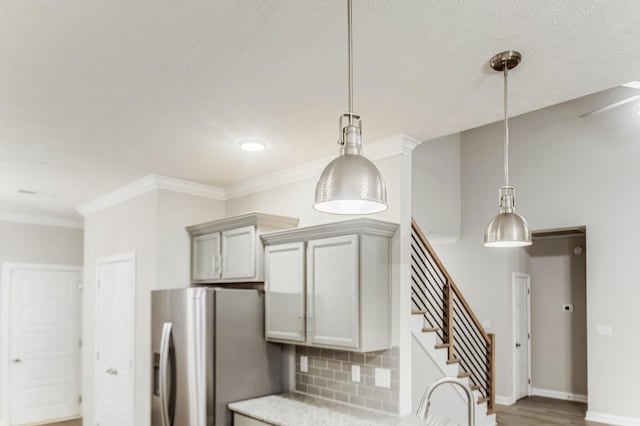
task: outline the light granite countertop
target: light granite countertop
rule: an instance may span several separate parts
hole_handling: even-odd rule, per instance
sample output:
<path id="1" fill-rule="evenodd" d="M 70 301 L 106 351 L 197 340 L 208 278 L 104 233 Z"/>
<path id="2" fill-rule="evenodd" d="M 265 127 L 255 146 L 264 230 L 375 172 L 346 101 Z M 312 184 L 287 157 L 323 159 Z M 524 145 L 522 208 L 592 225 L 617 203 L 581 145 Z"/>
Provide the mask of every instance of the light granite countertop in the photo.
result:
<path id="1" fill-rule="evenodd" d="M 414 416 L 408 416 L 400 417 L 372 411 L 296 393 L 273 395 L 231 403 L 228 406 L 231 411 L 277 426 L 330 426 L 375 425 L 422 426 L 457 426 L 455 422 L 434 418 L 430 418 L 425 421 Z"/>

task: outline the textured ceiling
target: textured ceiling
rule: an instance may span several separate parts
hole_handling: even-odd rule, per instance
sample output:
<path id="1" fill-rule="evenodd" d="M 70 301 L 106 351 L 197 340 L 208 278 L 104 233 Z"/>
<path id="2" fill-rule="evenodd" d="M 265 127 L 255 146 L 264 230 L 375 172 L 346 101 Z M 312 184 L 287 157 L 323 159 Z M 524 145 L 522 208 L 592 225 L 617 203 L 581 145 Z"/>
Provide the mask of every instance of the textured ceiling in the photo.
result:
<path id="1" fill-rule="evenodd" d="M 336 152 L 337 118 L 344 111 L 346 86 L 345 0 L 276 0 L 104 1 L 66 0 L 44 3 L 29 0 L 0 2 L 0 200 L 63 212 L 151 172 L 223 187 Z M 640 2 L 633 0 L 558 0 L 518 1 L 457 0 L 437 1 L 413 0 L 394 1 L 354 0 L 356 110 L 364 116 L 365 143 L 403 133 L 423 140 L 497 121 L 501 115 L 501 79 L 485 65 L 491 54 L 510 48 L 521 50 L 525 59 L 511 77 L 512 110 L 516 115 L 637 79 L 640 72 Z M 233 142 L 248 135 L 270 140 L 269 150 L 256 154 L 242 153 Z M 28 196 L 14 192 L 20 188 L 39 191 L 42 195 Z"/>

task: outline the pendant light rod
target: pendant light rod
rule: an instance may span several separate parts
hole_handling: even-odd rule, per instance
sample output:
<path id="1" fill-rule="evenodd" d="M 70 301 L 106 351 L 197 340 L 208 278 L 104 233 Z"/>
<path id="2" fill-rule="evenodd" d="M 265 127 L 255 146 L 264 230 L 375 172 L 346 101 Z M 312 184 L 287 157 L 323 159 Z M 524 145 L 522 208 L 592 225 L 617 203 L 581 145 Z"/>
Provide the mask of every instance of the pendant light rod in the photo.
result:
<path id="1" fill-rule="evenodd" d="M 508 73 L 509 69 L 505 60 L 504 73 L 504 178 L 505 186 L 509 186 L 509 136 L 508 113 Z"/>
<path id="2" fill-rule="evenodd" d="M 348 8 L 348 66 L 348 101 L 349 123 L 351 126 L 353 123 L 353 116 L 352 118 L 353 110 L 353 51 L 352 18 L 352 0 L 348 0 L 347 4 Z"/>

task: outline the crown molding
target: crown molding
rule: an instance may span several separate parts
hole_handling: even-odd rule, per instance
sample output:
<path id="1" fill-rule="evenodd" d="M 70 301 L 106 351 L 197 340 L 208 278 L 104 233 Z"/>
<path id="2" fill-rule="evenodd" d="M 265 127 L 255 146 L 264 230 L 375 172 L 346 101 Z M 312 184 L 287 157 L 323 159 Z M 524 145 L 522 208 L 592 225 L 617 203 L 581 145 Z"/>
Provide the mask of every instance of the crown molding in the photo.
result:
<path id="1" fill-rule="evenodd" d="M 0 209 L 0 221 L 7 222 L 28 224 L 60 227 L 78 229 L 83 229 L 84 221 L 79 217 L 77 218 L 73 217 L 39 212 L 15 211 Z"/>
<path id="2" fill-rule="evenodd" d="M 179 179 L 156 175 L 149 175 L 141 179 L 132 183 L 119 188 L 77 208 L 77 210 L 83 217 L 97 212 L 104 209 L 121 203 L 150 191 L 157 190 L 165 190 L 219 200 L 226 200 L 224 189 L 202 184 Z"/>
<path id="3" fill-rule="evenodd" d="M 329 156 L 324 158 L 293 167 L 274 173 L 255 178 L 238 184 L 232 185 L 226 188 L 226 198 L 231 199 L 279 187 L 294 182 L 316 177 L 318 177 L 324 168 L 336 156 Z M 407 155 L 421 142 L 406 135 L 400 135 L 385 140 L 365 145 L 363 147 L 364 154 L 371 160 L 376 160 L 398 155 Z"/>
<path id="4" fill-rule="evenodd" d="M 149 175 L 137 181 L 119 188 L 77 208 L 77 210 L 83 217 L 128 200 L 150 191 L 160 189 L 218 200 L 227 200 L 283 186 L 290 183 L 316 177 L 320 174 L 323 169 L 336 156 L 330 156 L 321 159 L 296 166 L 274 173 L 266 175 L 224 188 L 206 185 L 179 179 L 156 175 Z M 381 159 L 397 155 L 408 155 L 421 142 L 406 135 L 399 135 L 388 139 L 363 146 L 363 150 L 368 159 L 375 160 Z"/>

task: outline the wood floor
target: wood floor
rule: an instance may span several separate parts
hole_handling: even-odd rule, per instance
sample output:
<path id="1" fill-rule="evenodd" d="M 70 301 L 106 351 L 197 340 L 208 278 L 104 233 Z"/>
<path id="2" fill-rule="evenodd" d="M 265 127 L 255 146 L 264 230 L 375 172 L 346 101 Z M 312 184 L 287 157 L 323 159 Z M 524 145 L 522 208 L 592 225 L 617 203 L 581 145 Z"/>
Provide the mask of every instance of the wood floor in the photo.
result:
<path id="1" fill-rule="evenodd" d="M 516 405 L 506 406 L 497 405 L 497 422 L 499 426 L 527 426 L 558 425 L 603 426 L 603 423 L 588 422 L 584 420 L 587 408 L 587 404 L 533 396 L 517 401 Z"/>
<path id="2" fill-rule="evenodd" d="M 82 420 L 80 419 L 75 419 L 77 420 L 73 420 L 62 422 L 60 422 L 48 424 L 45 426 L 82 426 Z"/>

